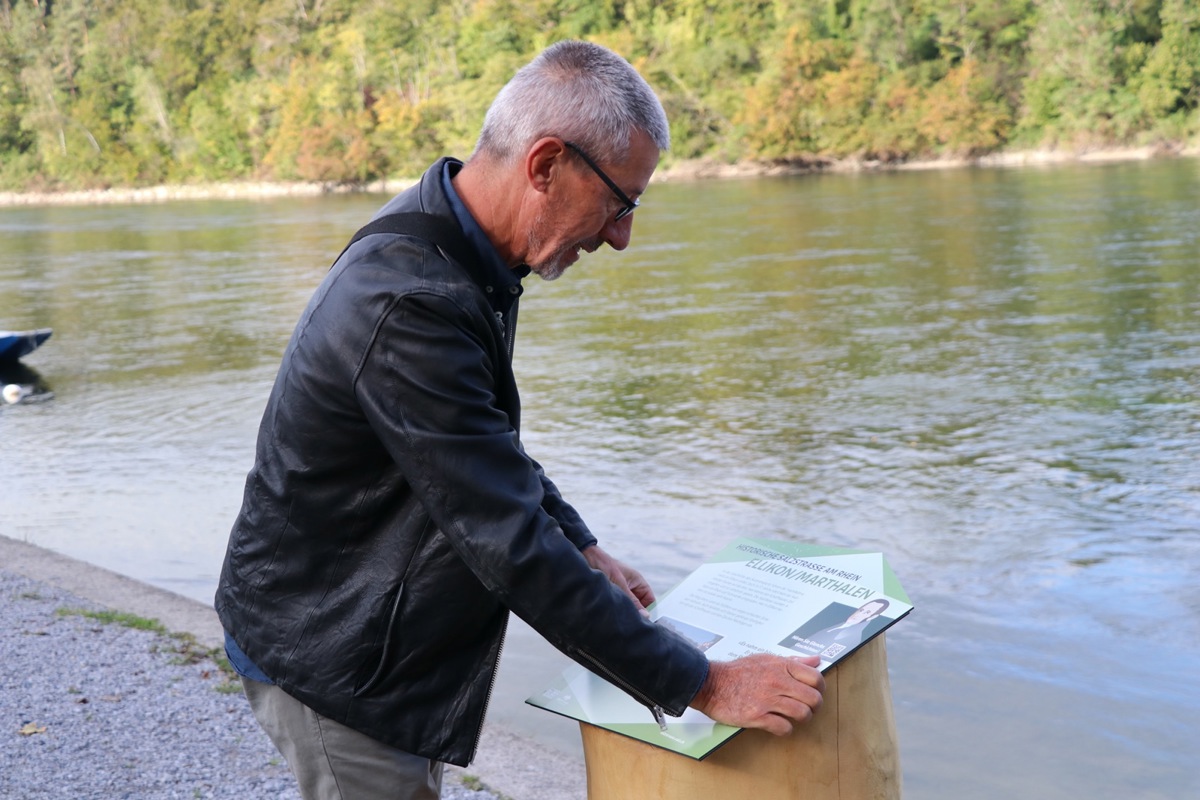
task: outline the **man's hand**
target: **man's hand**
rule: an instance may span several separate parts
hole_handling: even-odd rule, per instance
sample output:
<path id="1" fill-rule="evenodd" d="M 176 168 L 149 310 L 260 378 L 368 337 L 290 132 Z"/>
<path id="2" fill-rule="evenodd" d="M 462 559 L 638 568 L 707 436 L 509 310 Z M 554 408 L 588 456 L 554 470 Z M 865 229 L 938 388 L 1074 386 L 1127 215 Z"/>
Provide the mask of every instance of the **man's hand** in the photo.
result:
<path id="1" fill-rule="evenodd" d="M 636 603 L 638 607 L 644 609 L 655 601 L 655 595 L 648 583 L 637 570 L 626 565 L 608 554 L 597 545 L 593 545 L 582 551 L 582 555 L 593 569 L 599 571 Z"/>
<path id="2" fill-rule="evenodd" d="M 816 668 L 820 664 L 817 657 L 784 657 L 767 654 L 757 654 L 725 662 L 711 662 L 708 678 L 690 705 L 717 721 L 739 727 L 760 728 L 776 735 L 788 735 L 796 724 L 808 721 L 820 706 L 825 685 L 824 678 Z"/>

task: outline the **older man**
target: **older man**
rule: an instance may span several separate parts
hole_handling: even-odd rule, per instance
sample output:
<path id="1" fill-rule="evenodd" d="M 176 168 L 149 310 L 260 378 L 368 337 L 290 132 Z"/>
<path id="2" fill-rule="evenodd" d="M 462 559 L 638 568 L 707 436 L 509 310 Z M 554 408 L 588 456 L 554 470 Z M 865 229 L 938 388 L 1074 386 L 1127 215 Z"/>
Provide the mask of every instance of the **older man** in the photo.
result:
<path id="1" fill-rule="evenodd" d="M 721 721 L 784 733 L 818 707 L 823 684 L 814 659 L 759 656 L 712 666 L 686 639 L 649 622 L 641 611 L 654 595 L 638 572 L 610 557 L 519 441 L 520 406 L 510 362 L 522 276 L 556 279 L 585 251 L 629 245 L 634 211 L 669 140 L 666 116 L 648 85 L 623 59 L 597 45 L 561 41 L 516 74 L 490 107 L 475 153 L 466 165 L 447 157 L 434 164 L 414 187 L 391 200 L 341 255 L 306 309 L 288 346 L 265 412 L 240 514 L 233 527 L 216 600 L 231 660 L 242 675 L 254 712 L 290 764 L 306 798 L 437 798 L 443 761 L 465 766 L 474 755 L 510 609 L 573 659 L 608 678 L 652 709 L 679 716 L 689 704 Z"/>

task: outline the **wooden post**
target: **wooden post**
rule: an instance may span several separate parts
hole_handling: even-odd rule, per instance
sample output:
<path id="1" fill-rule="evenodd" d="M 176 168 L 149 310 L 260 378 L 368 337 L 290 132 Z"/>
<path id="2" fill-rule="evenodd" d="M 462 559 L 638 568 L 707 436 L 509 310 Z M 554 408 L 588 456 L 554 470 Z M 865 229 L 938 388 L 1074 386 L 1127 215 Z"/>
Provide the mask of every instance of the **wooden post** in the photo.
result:
<path id="1" fill-rule="evenodd" d="M 809 723 L 797 727 L 790 736 L 779 737 L 757 730 L 744 730 L 701 762 L 585 723 L 581 727 L 587 774 L 588 800 L 697 800 L 702 797 L 730 800 L 900 800 L 901 776 L 884 641 L 882 634 L 827 672 L 824 704 Z"/>

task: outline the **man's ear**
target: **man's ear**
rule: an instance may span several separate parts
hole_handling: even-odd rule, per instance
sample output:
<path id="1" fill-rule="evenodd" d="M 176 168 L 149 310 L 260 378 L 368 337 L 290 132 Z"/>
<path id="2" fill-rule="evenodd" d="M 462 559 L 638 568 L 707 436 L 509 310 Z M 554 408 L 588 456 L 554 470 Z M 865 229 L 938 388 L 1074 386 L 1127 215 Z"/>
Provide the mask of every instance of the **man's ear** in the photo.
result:
<path id="1" fill-rule="evenodd" d="M 562 140 L 556 137 L 544 137 L 534 143 L 528 150 L 525 157 L 525 176 L 530 186 L 539 193 L 547 193 L 553 184 L 561 179 L 560 174 L 567 157 L 566 148 Z"/>

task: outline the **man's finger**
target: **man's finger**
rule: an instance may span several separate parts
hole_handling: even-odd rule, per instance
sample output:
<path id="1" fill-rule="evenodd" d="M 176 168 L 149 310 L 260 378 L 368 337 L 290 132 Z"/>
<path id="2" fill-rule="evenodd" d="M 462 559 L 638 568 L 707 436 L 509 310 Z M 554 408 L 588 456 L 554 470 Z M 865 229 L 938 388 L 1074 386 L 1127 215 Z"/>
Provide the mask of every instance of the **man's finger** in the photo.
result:
<path id="1" fill-rule="evenodd" d="M 789 678 L 812 688 L 819 692 L 823 692 L 825 685 L 824 677 L 814 665 L 805 662 L 809 659 L 788 658 L 784 665 Z"/>
<path id="2" fill-rule="evenodd" d="M 777 736 L 784 736 L 790 734 L 794 728 L 792 721 L 786 717 L 775 713 L 765 715 L 761 719 L 762 723 L 759 727 L 764 730 Z"/>

